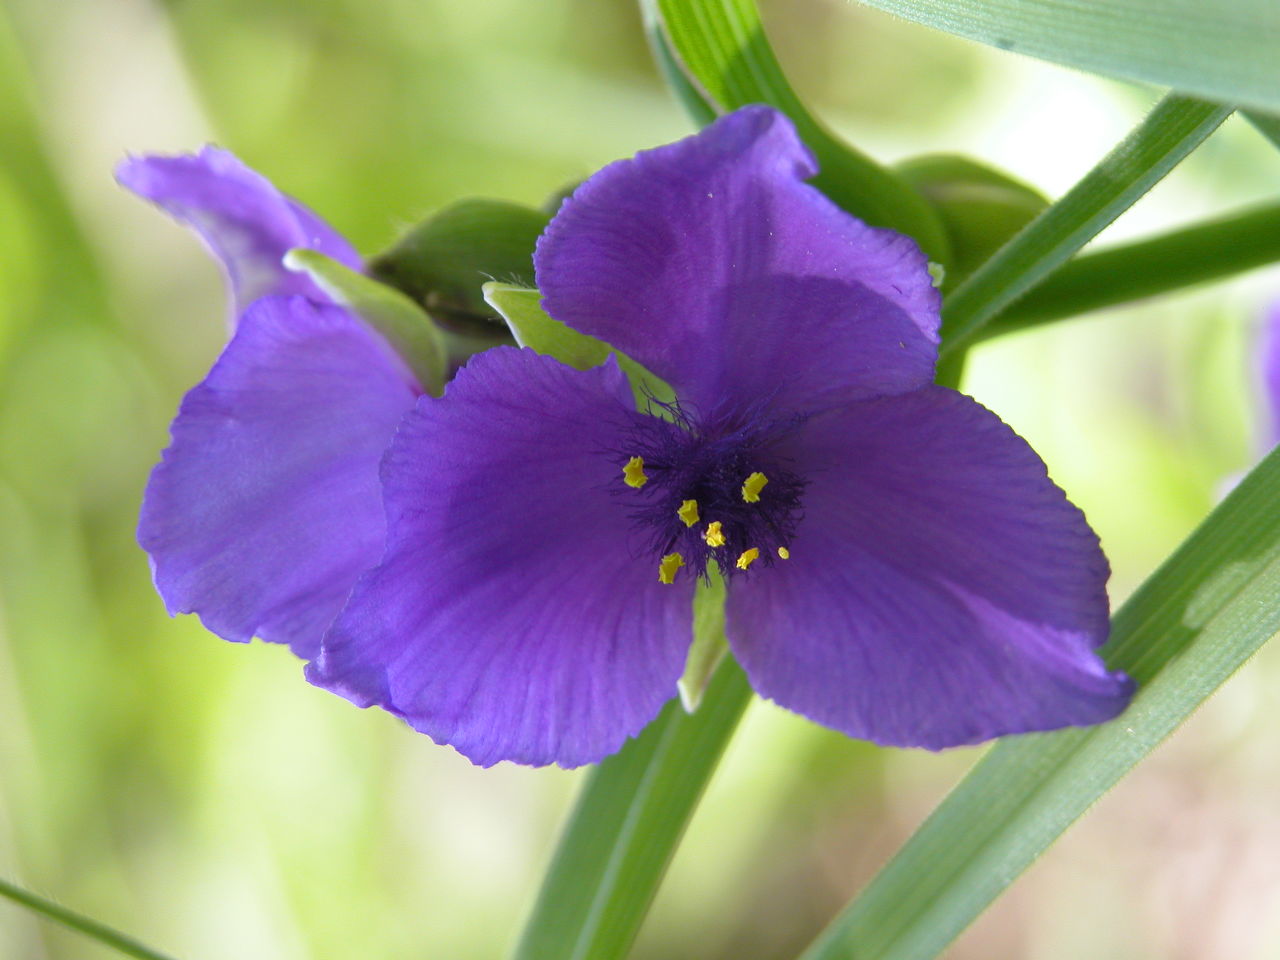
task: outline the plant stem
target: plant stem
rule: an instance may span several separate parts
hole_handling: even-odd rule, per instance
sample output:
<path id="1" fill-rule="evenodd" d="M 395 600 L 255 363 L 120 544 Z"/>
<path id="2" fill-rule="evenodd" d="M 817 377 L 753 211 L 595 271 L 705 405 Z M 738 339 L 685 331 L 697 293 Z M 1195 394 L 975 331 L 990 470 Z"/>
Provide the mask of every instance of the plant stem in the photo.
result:
<path id="1" fill-rule="evenodd" d="M 1171 93 L 1162 99 L 1140 125 L 1061 198 L 1020 231 L 953 291 L 943 309 L 943 340 L 941 348 L 943 355 L 972 342 L 985 324 L 1064 263 L 1135 202 L 1217 128 L 1233 110 Z"/>
<path id="2" fill-rule="evenodd" d="M 144 960 L 174 960 L 171 956 L 161 953 L 114 929 L 0 878 L 0 895 L 17 903 L 50 920 L 128 956 Z"/>
<path id="3" fill-rule="evenodd" d="M 1242 272 L 1280 260 L 1280 202 L 1251 208 L 1177 230 L 1081 256 L 1065 264 L 1034 289 L 980 329 L 974 338 L 983 339 L 1146 297 L 1169 292 Z"/>

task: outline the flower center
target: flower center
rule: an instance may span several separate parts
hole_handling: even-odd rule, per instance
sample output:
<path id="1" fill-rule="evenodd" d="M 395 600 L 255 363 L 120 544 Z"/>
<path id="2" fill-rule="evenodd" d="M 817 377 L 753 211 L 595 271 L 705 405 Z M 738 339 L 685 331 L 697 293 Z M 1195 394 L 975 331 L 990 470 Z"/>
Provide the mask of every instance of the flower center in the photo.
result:
<path id="1" fill-rule="evenodd" d="M 805 484 L 773 449 L 779 437 L 794 428 L 798 423 L 697 423 L 673 407 L 674 420 L 642 416 L 625 452 L 619 456 L 619 487 L 634 520 L 647 535 L 657 562 L 659 581 L 672 584 L 682 569 L 705 578 L 713 561 L 726 578 L 758 570 L 790 557 L 789 546 L 802 515 L 801 498 Z"/>

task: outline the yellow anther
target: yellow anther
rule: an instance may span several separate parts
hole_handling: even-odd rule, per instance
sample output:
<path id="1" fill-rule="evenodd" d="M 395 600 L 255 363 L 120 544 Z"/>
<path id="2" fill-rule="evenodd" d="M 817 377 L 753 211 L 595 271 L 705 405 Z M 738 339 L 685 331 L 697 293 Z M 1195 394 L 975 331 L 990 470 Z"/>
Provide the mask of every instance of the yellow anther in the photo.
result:
<path id="1" fill-rule="evenodd" d="M 722 521 L 715 521 L 708 524 L 706 531 L 702 534 L 703 538 L 709 547 L 716 548 L 724 546 L 726 542 L 726 538 L 722 530 Z"/>
<path id="2" fill-rule="evenodd" d="M 790 558 L 790 550 L 786 547 L 777 547 L 777 554 L 779 558 L 785 560 Z"/>
<path id="3" fill-rule="evenodd" d="M 659 582 L 665 584 L 673 584 L 677 572 L 684 564 L 683 558 L 681 554 L 677 552 L 665 556 L 661 559 L 659 567 Z"/>
<path id="4" fill-rule="evenodd" d="M 678 510 L 677 514 L 687 527 L 693 527 L 699 520 L 698 506 L 696 500 L 690 499 L 684 501 Z"/>
<path id="5" fill-rule="evenodd" d="M 759 502 L 760 497 L 760 492 L 768 482 L 767 476 L 760 472 L 754 472 L 747 477 L 742 486 L 742 496 L 745 501 L 751 503 Z"/>
<path id="6" fill-rule="evenodd" d="M 633 456 L 628 462 L 623 469 L 624 480 L 626 484 L 634 488 L 639 488 L 644 486 L 648 479 L 644 471 L 644 459 L 639 456 Z"/>
<path id="7" fill-rule="evenodd" d="M 736 561 L 736 565 L 738 569 L 745 570 L 759 557 L 760 552 L 758 548 L 752 547 L 742 553 Z"/>

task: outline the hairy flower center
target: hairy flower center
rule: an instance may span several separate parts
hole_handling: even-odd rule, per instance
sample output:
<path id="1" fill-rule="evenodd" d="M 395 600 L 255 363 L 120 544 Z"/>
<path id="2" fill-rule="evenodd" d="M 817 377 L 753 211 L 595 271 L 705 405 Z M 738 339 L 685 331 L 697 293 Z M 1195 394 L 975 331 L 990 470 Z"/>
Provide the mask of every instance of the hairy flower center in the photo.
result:
<path id="1" fill-rule="evenodd" d="M 683 568 L 689 575 L 706 577 L 712 561 L 726 578 L 754 571 L 790 557 L 789 547 L 802 514 L 800 507 L 804 484 L 773 449 L 776 439 L 794 425 L 748 423 L 704 425 L 692 421 L 676 409 L 674 421 L 645 416 L 619 460 L 619 487 L 634 520 L 647 535 L 661 583 L 673 583 Z"/>

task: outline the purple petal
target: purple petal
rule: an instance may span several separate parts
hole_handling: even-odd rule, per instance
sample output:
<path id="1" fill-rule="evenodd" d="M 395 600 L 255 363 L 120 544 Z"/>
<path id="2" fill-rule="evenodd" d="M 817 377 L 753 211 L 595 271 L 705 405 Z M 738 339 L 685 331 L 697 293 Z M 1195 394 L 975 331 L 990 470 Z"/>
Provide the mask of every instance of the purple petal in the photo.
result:
<path id="1" fill-rule="evenodd" d="M 381 565 L 359 582 L 346 609 L 326 637 L 320 659 L 308 668 L 308 679 L 364 706 L 378 704 L 483 766 L 502 760 L 570 767 L 599 760 L 648 723 L 674 691 L 691 638 L 692 578 L 659 584 L 656 558 L 635 549 L 628 512 L 615 494 L 623 486 L 615 449 L 635 412 L 628 384 L 614 363 L 582 373 L 527 350 L 500 347 L 472 358 L 439 399 L 423 398 L 401 427 L 383 465 L 389 545 Z"/>
<path id="2" fill-rule="evenodd" d="M 187 395 L 172 426 L 172 443 L 153 472 L 143 503 L 138 539 L 152 559 L 156 584 L 171 614 L 197 612 L 208 629 L 229 640 L 247 641 L 253 637 L 289 645 L 300 657 L 314 657 L 324 630 L 338 612 L 359 574 L 378 562 L 385 530 L 377 467 L 399 421 L 420 393 L 408 371 L 386 345 L 346 311 L 297 298 L 266 298 L 252 305 L 210 375 Z"/>
<path id="3" fill-rule="evenodd" d="M 224 266 L 233 290 L 235 317 L 254 301 L 262 296 L 299 294 L 322 303 L 329 300 L 305 275 L 286 270 L 280 262 L 287 251 L 298 246 L 314 249 L 358 271 L 362 268 L 360 258 L 348 242 L 310 210 L 277 190 L 266 178 L 244 165 L 231 153 L 208 145 L 197 154 L 168 157 L 148 156 L 125 159 L 116 170 L 117 182 L 194 228 Z"/>
<path id="4" fill-rule="evenodd" d="M 911 239 L 891 231 L 872 228 L 843 212 L 801 179 L 816 173 L 814 161 L 783 114 L 757 105 L 727 115 L 696 135 L 608 166 L 585 182 L 554 218 L 538 244 L 534 262 L 545 308 L 552 316 L 625 352 L 673 385 L 683 401 L 704 408 L 773 396 L 778 405 L 815 409 L 831 403 L 831 395 L 858 398 L 910 391 L 931 381 L 936 358 L 939 297 L 928 276 L 925 258 Z"/>
<path id="5" fill-rule="evenodd" d="M 1263 434 L 1265 449 L 1269 450 L 1280 441 L 1280 300 L 1272 305 L 1263 327 L 1261 350 L 1265 410 L 1263 416 L 1265 426 Z"/>
<path id="6" fill-rule="evenodd" d="M 860 403 L 812 420 L 788 451 L 810 482 L 804 501 L 806 515 L 789 555 L 745 582 L 730 584 L 729 642 L 758 692 L 829 727 L 883 744 L 934 748 L 977 742 L 999 735 L 1105 721 L 1124 709 L 1132 689 L 1127 677 L 1108 673 L 1094 651 L 1107 635 L 1106 559 L 1081 513 L 1046 476 L 1044 465 L 1027 444 L 984 407 L 954 391 L 932 386 L 914 393 Z"/>

